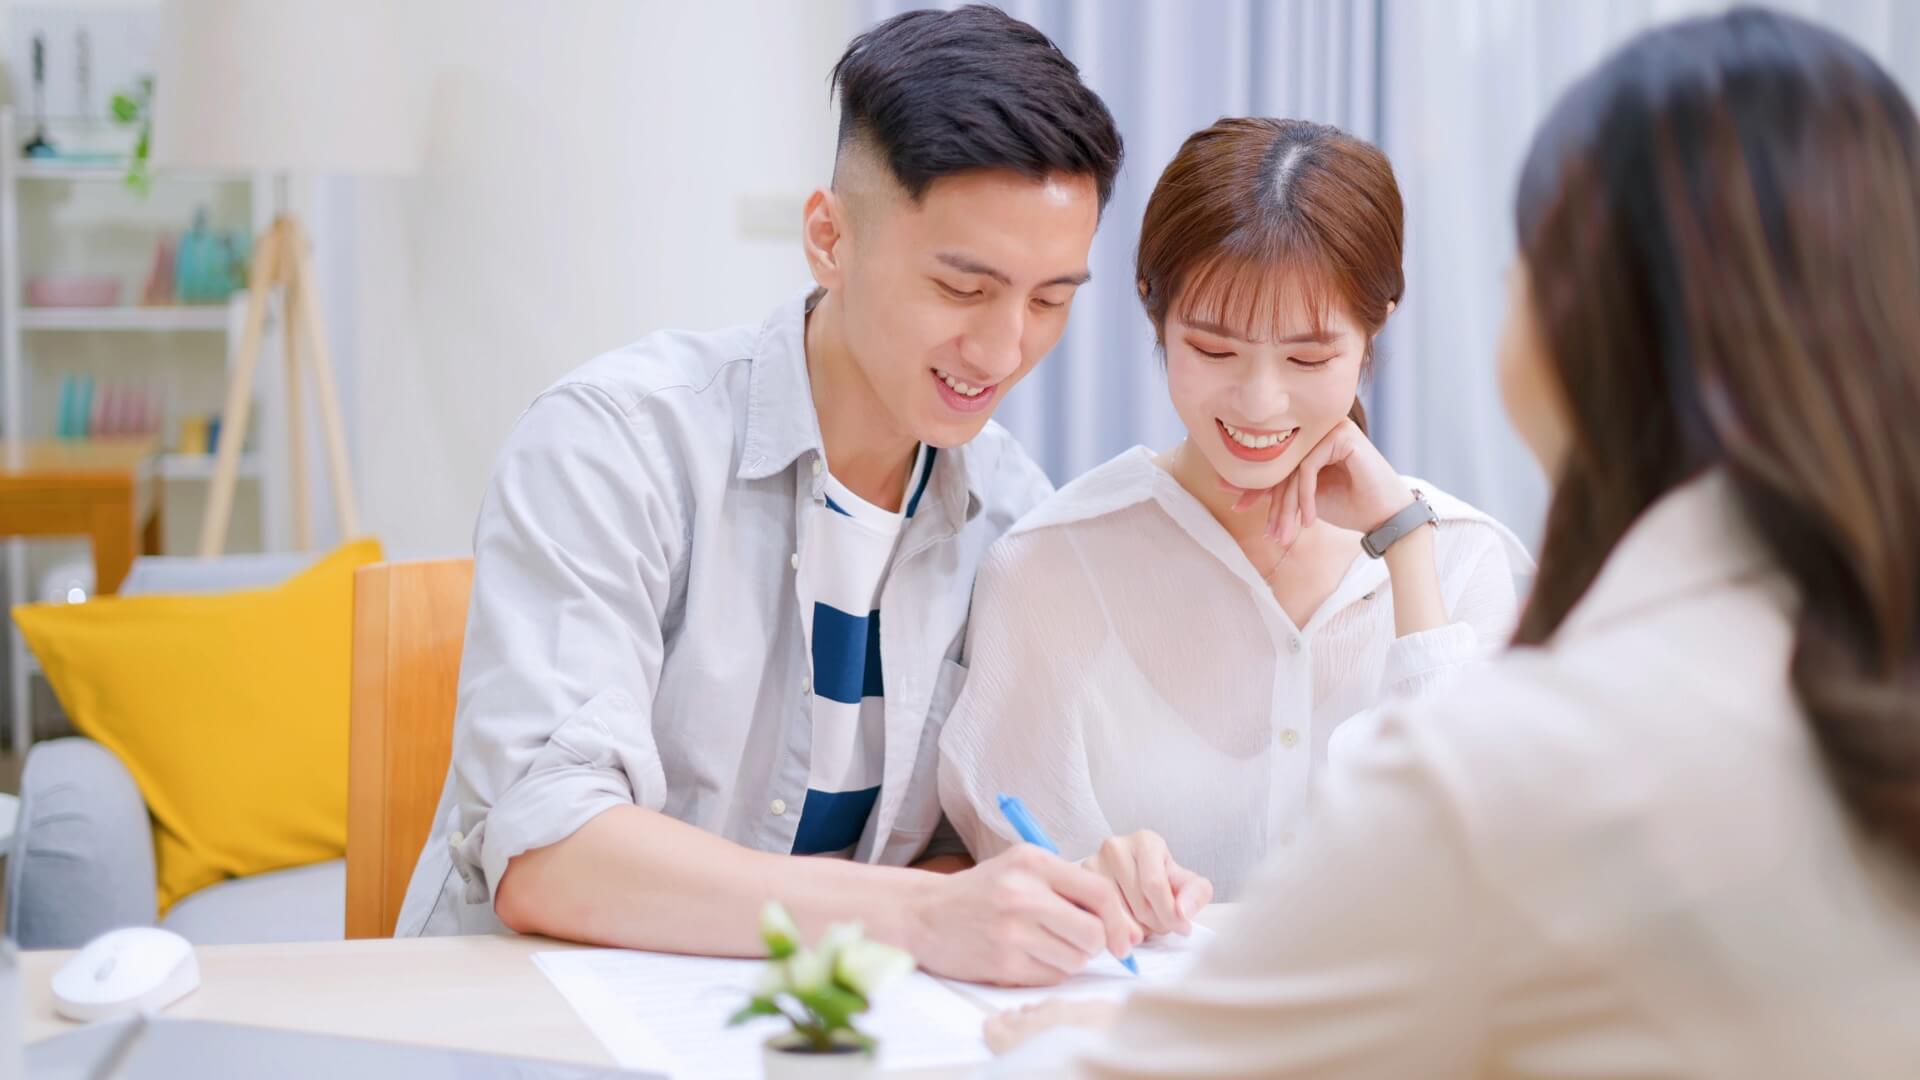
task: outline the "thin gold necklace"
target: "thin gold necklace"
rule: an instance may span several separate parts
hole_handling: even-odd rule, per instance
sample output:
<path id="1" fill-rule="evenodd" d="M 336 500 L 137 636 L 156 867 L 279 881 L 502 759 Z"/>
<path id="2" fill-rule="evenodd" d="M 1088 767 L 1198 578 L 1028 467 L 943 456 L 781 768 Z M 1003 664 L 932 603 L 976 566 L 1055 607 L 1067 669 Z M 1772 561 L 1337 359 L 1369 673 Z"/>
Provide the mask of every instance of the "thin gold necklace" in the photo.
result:
<path id="1" fill-rule="evenodd" d="M 1279 557 L 1268 571 L 1260 576 L 1263 581 L 1270 589 L 1273 584 L 1272 580 L 1284 564 L 1290 553 L 1290 549 L 1282 549 Z M 1192 450 L 1191 440 L 1183 440 L 1173 453 L 1176 468 L 1182 459 L 1182 455 Z M 1249 555 L 1249 563 L 1253 562 Z M 1243 545 L 1243 555 L 1245 550 Z"/>

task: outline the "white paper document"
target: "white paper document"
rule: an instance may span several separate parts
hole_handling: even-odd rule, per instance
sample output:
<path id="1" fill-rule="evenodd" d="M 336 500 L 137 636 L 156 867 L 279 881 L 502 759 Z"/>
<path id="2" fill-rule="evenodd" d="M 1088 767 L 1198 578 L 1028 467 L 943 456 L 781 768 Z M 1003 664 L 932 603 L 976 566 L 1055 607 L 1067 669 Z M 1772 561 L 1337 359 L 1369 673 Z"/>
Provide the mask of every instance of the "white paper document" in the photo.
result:
<path id="1" fill-rule="evenodd" d="M 1007 988 L 959 982 L 950 983 L 957 991 L 993 1012 L 1055 998 L 1123 1001 L 1136 987 L 1176 980 L 1195 962 L 1201 949 L 1215 937 L 1214 931 L 1196 924 L 1191 937 L 1172 935 L 1152 939 L 1137 948 L 1133 955 L 1140 970 L 1137 976 L 1129 972 L 1109 955 L 1103 955 L 1080 974 L 1056 986 L 1039 988 Z"/>
<path id="2" fill-rule="evenodd" d="M 655 1070 L 690 1080 L 758 1080 L 761 1074 L 760 1047 L 766 1039 L 782 1031 L 784 1022 L 769 1017 L 733 1029 L 726 1026 L 728 1018 L 748 1001 L 764 961 L 692 957 L 610 949 L 541 952 L 533 959 L 622 1068 Z M 880 1042 L 880 1066 L 889 1069 L 964 1065 L 984 1061 L 989 1055 L 982 1038 L 982 1009 L 925 974 L 915 973 L 882 987 L 870 1012 L 854 1020 L 857 1027 Z"/>

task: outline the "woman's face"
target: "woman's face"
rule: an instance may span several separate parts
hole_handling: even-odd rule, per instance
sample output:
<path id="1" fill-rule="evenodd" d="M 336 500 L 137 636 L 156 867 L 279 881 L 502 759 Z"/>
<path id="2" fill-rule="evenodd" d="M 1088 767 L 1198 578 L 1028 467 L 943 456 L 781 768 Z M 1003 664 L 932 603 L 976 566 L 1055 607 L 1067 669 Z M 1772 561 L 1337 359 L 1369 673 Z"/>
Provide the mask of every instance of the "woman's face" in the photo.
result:
<path id="1" fill-rule="evenodd" d="M 1234 486 L 1249 490 L 1271 488 L 1290 475 L 1304 456 L 1350 414 L 1370 339 L 1341 305 L 1331 305 L 1317 335 L 1312 314 L 1298 289 L 1287 289 L 1281 297 L 1273 336 L 1243 327 L 1218 326 L 1183 315 L 1178 301 L 1171 305 L 1163 332 L 1171 399 L 1192 443 L 1218 475 Z"/>
<path id="2" fill-rule="evenodd" d="M 1498 380 L 1509 420 L 1549 478 L 1557 476 L 1567 453 L 1570 429 L 1567 410 L 1537 318 L 1529 274 L 1522 260 L 1516 259 L 1507 277 L 1508 305 L 1498 351 Z"/>

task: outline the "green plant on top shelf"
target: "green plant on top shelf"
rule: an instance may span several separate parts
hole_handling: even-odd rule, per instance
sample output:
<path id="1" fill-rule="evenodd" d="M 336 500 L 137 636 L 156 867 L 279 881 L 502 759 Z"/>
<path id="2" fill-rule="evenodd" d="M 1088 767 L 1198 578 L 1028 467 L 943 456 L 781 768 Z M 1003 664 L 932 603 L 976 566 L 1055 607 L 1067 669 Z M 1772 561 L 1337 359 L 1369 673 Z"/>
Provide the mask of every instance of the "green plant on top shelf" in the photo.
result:
<path id="1" fill-rule="evenodd" d="M 111 110 L 114 121 L 123 126 L 138 126 L 138 132 L 134 148 L 129 160 L 125 183 L 128 188 L 143 196 L 150 192 L 152 180 L 149 165 L 152 118 L 151 104 L 154 81 L 151 76 L 143 76 L 131 90 L 114 93 L 111 103 Z"/>

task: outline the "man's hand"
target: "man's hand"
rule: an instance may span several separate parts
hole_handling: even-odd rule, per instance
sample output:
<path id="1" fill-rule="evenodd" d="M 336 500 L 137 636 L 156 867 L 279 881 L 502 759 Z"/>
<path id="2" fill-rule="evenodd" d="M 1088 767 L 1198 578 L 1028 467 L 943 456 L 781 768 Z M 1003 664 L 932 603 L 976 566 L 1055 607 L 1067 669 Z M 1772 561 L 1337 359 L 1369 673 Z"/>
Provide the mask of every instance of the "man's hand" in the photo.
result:
<path id="1" fill-rule="evenodd" d="M 967 870 L 948 875 L 927 875 L 907 914 L 908 948 L 923 968 L 942 976 L 1010 986 L 1052 986 L 1078 973 L 1102 950 L 1123 958 L 1146 937 L 1146 931 L 1133 917 L 1113 881 L 1024 843 Z"/>

